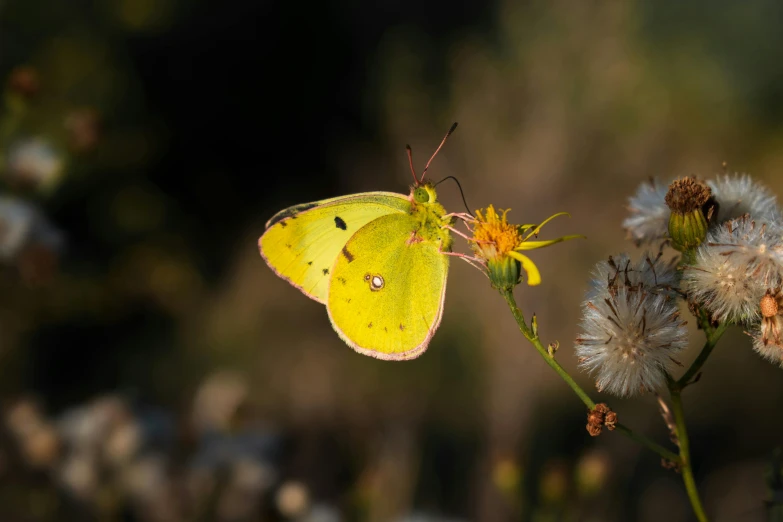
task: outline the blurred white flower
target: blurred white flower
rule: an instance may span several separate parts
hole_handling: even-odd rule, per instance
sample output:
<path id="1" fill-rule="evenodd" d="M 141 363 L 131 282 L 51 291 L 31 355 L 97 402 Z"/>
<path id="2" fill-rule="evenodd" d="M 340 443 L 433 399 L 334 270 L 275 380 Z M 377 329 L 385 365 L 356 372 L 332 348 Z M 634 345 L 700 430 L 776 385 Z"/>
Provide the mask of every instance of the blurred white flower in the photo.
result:
<path id="1" fill-rule="evenodd" d="M 315 503 L 307 514 L 297 520 L 297 522 L 341 522 L 343 518 L 340 512 L 336 507 L 322 503 Z"/>
<path id="2" fill-rule="evenodd" d="M 68 455 L 64 462 L 60 465 L 59 472 L 59 478 L 64 487 L 75 496 L 83 500 L 87 500 L 94 496 L 97 491 L 99 483 L 98 474 L 98 466 L 93 455 L 83 452 L 75 451 Z"/>
<path id="3" fill-rule="evenodd" d="M 306 486 L 299 481 L 289 480 L 280 486 L 276 494 L 275 499 L 276 506 L 278 510 L 284 517 L 291 518 L 297 518 L 303 516 L 310 509 L 310 495 Z"/>
<path id="4" fill-rule="evenodd" d="M 58 421 L 59 431 L 69 445 L 79 451 L 98 452 L 103 446 L 112 430 L 120 420 L 128 418 L 130 413 L 124 401 L 116 396 L 103 396 L 86 405 L 71 409 L 65 412 Z"/>
<path id="5" fill-rule="evenodd" d="M 684 321 L 680 319 L 676 301 L 665 293 L 655 293 L 643 283 L 643 270 L 638 273 L 636 282 L 626 275 L 626 270 L 612 261 L 601 261 L 594 271 L 595 276 L 586 299 L 581 327 L 583 333 L 576 339 L 576 352 L 582 368 L 595 376 L 597 388 L 619 396 L 628 396 L 660 388 L 665 382 L 665 372 L 672 366 L 674 356 L 687 346 L 687 332 Z M 627 260 L 627 256 L 621 255 L 615 259 Z M 616 277 L 607 277 L 615 271 Z"/>
<path id="6" fill-rule="evenodd" d="M 761 223 L 781 223 L 781 212 L 777 205 L 775 196 L 763 185 L 755 181 L 747 174 L 736 174 L 719 176 L 714 180 L 707 181 L 718 204 L 717 216 L 714 222 L 718 224 L 748 214 L 755 220 Z"/>
<path id="7" fill-rule="evenodd" d="M 268 463 L 255 459 L 246 457 L 240 458 L 234 463 L 232 481 L 235 487 L 252 492 L 260 493 L 270 488 L 274 483 L 277 478 L 277 471 Z"/>
<path id="8" fill-rule="evenodd" d="M 38 208 L 22 200 L 9 197 L 0 197 L 0 259 L 7 262 L 12 261 L 27 247 L 34 244 L 44 246 L 53 250 L 57 250 L 62 246 L 63 240 L 62 234 L 50 224 Z"/>
<path id="9" fill-rule="evenodd" d="M 63 156 L 53 147 L 51 143 L 40 137 L 36 137 L 23 140 L 13 144 L 8 151 L 8 173 L 11 180 L 39 187 L 48 187 L 55 183 L 64 171 L 65 162 Z"/>
<path id="10" fill-rule="evenodd" d="M 753 321 L 759 318 L 758 303 L 768 288 L 779 286 L 783 280 L 783 231 L 775 224 L 758 224 L 751 218 L 745 216 L 729 221 L 710 231 L 705 241 L 697 250 L 695 263 L 684 268 L 682 279 L 682 289 L 687 292 L 690 299 L 702 305 L 719 321 Z"/>
<path id="11" fill-rule="evenodd" d="M 642 183 L 629 201 L 628 209 L 631 215 L 623 221 L 622 227 L 627 231 L 629 239 L 633 240 L 637 245 L 665 239 L 668 235 L 668 227 L 670 210 L 665 201 L 668 188 L 668 184 L 663 184 L 655 178 L 648 182 Z"/>
<path id="12" fill-rule="evenodd" d="M 194 399 L 193 408 L 193 421 L 197 429 L 202 433 L 212 431 L 224 431 L 229 430 L 239 408 L 247 399 L 249 391 L 247 383 L 243 376 L 229 371 L 221 371 L 213 374 L 201 385 Z"/>
<path id="13" fill-rule="evenodd" d="M 140 502 L 153 503 L 164 493 L 169 482 L 165 458 L 160 455 L 147 455 L 131 462 L 122 469 L 121 479 L 123 488 L 130 497 Z"/>
<path id="14" fill-rule="evenodd" d="M 43 468 L 53 465 L 59 456 L 60 444 L 60 438 L 54 426 L 45 418 L 35 402 L 25 399 L 16 403 L 9 409 L 5 420 L 9 430 L 16 440 L 19 449 L 27 464 L 32 467 Z"/>
<path id="15" fill-rule="evenodd" d="M 117 466 L 128 462 L 137 455 L 142 446 L 144 440 L 144 436 L 142 428 L 139 422 L 133 417 L 129 416 L 126 418 L 122 419 L 110 430 L 105 439 L 103 445 L 103 451 L 106 461 L 111 464 Z"/>

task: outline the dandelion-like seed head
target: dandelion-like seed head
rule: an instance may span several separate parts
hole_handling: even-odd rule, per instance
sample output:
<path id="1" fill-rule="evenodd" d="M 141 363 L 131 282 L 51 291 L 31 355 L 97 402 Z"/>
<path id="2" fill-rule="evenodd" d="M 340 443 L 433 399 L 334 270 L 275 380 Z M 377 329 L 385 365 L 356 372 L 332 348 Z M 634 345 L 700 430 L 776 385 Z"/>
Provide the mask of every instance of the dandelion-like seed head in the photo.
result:
<path id="1" fill-rule="evenodd" d="M 634 263 L 627 254 L 622 253 L 616 256 L 610 256 L 607 260 L 600 262 L 595 266 L 587 295 L 587 299 L 597 298 L 606 294 L 608 288 L 623 284 L 627 286 L 634 286 L 643 285 L 648 292 L 676 296 L 679 283 L 680 274 L 677 268 L 677 257 L 665 262 L 660 255 L 652 255 L 645 251 L 639 260 Z"/>
<path id="2" fill-rule="evenodd" d="M 710 232 L 705 242 L 699 247 L 693 264 L 684 268 L 682 286 L 691 300 L 703 305 L 716 320 L 737 322 L 757 320 L 760 314 L 759 302 L 768 288 L 779 286 L 783 281 L 783 231 L 775 224 L 758 224 L 747 215 L 725 223 Z"/>
<path id="3" fill-rule="evenodd" d="M 540 284 L 541 278 L 539 270 L 530 258 L 522 254 L 521 251 L 537 249 L 570 239 L 583 237 L 578 235 L 565 236 L 551 240 L 531 240 L 537 237 L 542 227 L 552 219 L 566 213 L 558 213 L 548 218 L 538 225 L 517 225 L 508 223 L 507 218 L 508 209 L 498 213 L 491 204 L 484 211 L 478 210 L 473 225 L 472 247 L 478 259 L 486 269 L 493 286 L 497 288 L 511 288 L 520 282 L 521 269 L 526 272 L 528 284 L 532 286 Z"/>
<path id="4" fill-rule="evenodd" d="M 628 208 L 631 214 L 621 223 L 628 236 L 637 246 L 643 243 L 649 243 L 667 238 L 670 210 L 665 201 L 668 186 L 654 179 L 640 185 L 635 194 L 630 198 Z"/>
<path id="5" fill-rule="evenodd" d="M 655 293 L 656 286 L 649 286 L 650 274 L 645 271 L 643 263 L 632 263 L 625 253 L 597 264 L 591 289 L 587 295 L 581 327 L 582 333 L 576 340 L 576 351 L 582 368 L 595 376 L 597 389 L 623 397 L 657 389 L 664 385 L 667 371 L 674 362 L 673 357 L 687 345 L 687 333 L 675 301 L 665 292 Z"/>
<path id="6" fill-rule="evenodd" d="M 776 202 L 776 197 L 763 185 L 753 180 L 749 175 L 736 173 L 732 175 L 726 174 L 708 182 L 718 205 L 715 222 L 719 224 L 748 214 L 756 221 L 762 223 L 781 223 L 782 219 L 780 210 Z"/>
<path id="7" fill-rule="evenodd" d="M 753 339 L 753 348 L 759 355 L 783 368 L 783 291 L 780 287 L 768 289 L 759 302 L 759 311 L 761 318 L 759 325 L 753 328 L 749 334 Z"/>

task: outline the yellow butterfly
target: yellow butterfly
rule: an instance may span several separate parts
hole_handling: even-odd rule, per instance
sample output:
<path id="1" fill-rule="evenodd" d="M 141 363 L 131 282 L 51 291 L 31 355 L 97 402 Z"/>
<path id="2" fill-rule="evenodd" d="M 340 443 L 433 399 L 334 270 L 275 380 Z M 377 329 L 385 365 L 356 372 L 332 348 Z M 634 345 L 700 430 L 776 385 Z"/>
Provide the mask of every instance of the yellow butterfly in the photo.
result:
<path id="1" fill-rule="evenodd" d="M 451 231 L 452 218 L 438 201 L 434 185 L 423 180 L 430 163 L 456 127 L 455 122 L 428 162 L 420 178 L 416 177 L 409 146 L 408 157 L 415 182 L 409 195 L 386 192 L 368 192 L 296 205 L 276 213 L 266 224 L 266 230 L 259 240 L 260 255 L 275 272 L 309 297 L 326 305 L 330 320 L 338 335 L 357 352 L 384 360 L 405 360 L 417 357 L 424 352 L 441 322 L 450 254 L 453 241 Z"/>

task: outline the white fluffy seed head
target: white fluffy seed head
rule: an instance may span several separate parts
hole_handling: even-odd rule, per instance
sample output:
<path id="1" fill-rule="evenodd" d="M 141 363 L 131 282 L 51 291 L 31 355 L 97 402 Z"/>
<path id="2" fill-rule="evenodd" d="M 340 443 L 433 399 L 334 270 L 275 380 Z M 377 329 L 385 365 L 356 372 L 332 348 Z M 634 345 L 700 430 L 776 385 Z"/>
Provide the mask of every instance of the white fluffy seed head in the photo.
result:
<path id="1" fill-rule="evenodd" d="M 688 294 L 690 299 L 702 305 L 719 321 L 746 322 L 758 320 L 759 314 L 759 303 L 768 288 L 779 286 L 783 280 L 783 233 L 776 224 L 759 224 L 746 215 L 723 224 L 709 233 L 706 240 L 697 251 L 694 265 L 685 267 L 682 278 L 682 287 Z"/>
<path id="2" fill-rule="evenodd" d="M 629 200 L 628 210 L 632 214 L 623 221 L 622 227 L 627 231 L 629 239 L 633 240 L 637 245 L 665 239 L 668 235 L 668 226 L 670 210 L 666 204 L 665 199 L 668 189 L 668 184 L 663 184 L 657 180 L 651 180 L 640 185 L 636 192 Z"/>
<path id="3" fill-rule="evenodd" d="M 666 261 L 659 255 L 653 255 L 645 251 L 636 262 L 631 262 L 630 257 L 624 253 L 609 258 L 596 264 L 592 273 L 592 277 L 587 295 L 587 299 L 606 295 L 607 289 L 611 286 L 617 287 L 618 285 L 635 286 L 642 284 L 649 293 L 664 294 L 675 296 L 678 288 L 680 275 L 677 269 L 677 258 Z"/>
<path id="4" fill-rule="evenodd" d="M 736 174 L 719 176 L 714 180 L 707 181 L 718 204 L 718 209 L 716 218 L 713 222 L 719 225 L 729 220 L 748 214 L 759 223 L 772 223 L 779 224 L 783 221 L 780 210 L 776 202 L 776 197 L 763 185 L 754 181 L 748 174 Z"/>
<path id="5" fill-rule="evenodd" d="M 687 346 L 687 332 L 684 321 L 680 319 L 676 301 L 665 291 L 654 293 L 661 286 L 648 286 L 651 274 L 642 269 L 638 270 L 646 261 L 631 263 L 625 253 L 613 258 L 613 262 L 603 261 L 596 266 L 592 286 L 587 295 L 581 327 L 583 333 L 576 339 L 576 352 L 580 362 L 580 367 L 595 376 L 597 388 L 619 396 L 628 396 L 661 388 L 665 382 L 665 373 L 673 364 L 673 357 Z M 632 267 L 629 271 L 621 264 L 618 270 L 612 267 L 620 262 Z M 617 277 L 612 277 L 613 269 Z"/>
<path id="6" fill-rule="evenodd" d="M 783 340 L 780 336 L 780 332 L 783 332 L 783 317 L 777 316 L 763 320 L 748 333 L 753 338 L 753 349 L 761 356 L 767 360 L 783 368 Z"/>

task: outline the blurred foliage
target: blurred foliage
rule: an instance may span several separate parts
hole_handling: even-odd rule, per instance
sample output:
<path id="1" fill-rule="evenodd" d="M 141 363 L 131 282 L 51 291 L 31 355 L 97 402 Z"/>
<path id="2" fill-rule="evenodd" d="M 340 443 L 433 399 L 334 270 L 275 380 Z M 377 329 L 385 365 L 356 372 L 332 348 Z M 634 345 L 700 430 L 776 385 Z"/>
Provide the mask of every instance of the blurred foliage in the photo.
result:
<path id="1" fill-rule="evenodd" d="M 472 205 L 510 207 L 527 223 L 566 209 L 589 241 L 536 255 L 545 283 L 523 291 L 524 307 L 538 314 L 542 336 L 561 340 L 560 361 L 574 370 L 570 349 L 589 266 L 624 246 L 620 225 L 628 195 L 649 176 L 711 175 L 722 167 L 750 172 L 781 194 L 783 86 L 779 2 L 648 2 L 594 4 L 572 0 L 454 4 L 271 3 L 193 0 L 0 0 L 0 361 L 0 385 L 6 425 L 0 440 L 0 517 L 4 520 L 408 520 L 688 520 L 689 512 L 678 478 L 650 455 L 610 434 L 588 441 L 582 408 L 524 344 L 497 294 L 469 267 L 452 266 L 445 322 L 427 353 L 413 363 L 389 364 L 359 356 L 345 347 L 329 327 L 324 310 L 277 279 L 257 256 L 256 241 L 268 216 L 290 204 L 364 190 L 405 190 L 409 182 L 403 144 L 410 142 L 420 162 L 454 119 L 462 124 L 432 167 L 435 178 L 456 174 Z M 696 467 L 708 510 L 719 520 L 763 520 L 764 468 L 780 439 L 783 390 L 776 369 L 756 359 L 740 332 L 726 340 L 687 399 Z M 666 432 L 651 401 L 611 402 L 623 420 L 665 441 Z M 462 209 L 458 193 L 443 188 L 447 209 Z"/>

